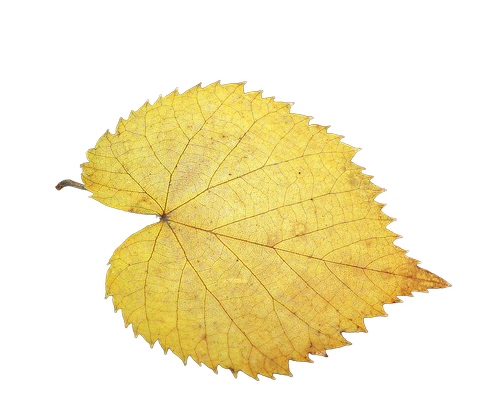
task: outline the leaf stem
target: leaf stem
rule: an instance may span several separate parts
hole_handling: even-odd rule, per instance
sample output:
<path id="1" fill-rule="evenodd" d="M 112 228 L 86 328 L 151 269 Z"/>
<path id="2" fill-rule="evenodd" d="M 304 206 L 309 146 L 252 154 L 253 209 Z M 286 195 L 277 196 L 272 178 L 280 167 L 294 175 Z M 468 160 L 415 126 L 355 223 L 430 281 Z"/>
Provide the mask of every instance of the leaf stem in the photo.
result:
<path id="1" fill-rule="evenodd" d="M 83 184 L 67 179 L 65 180 L 63 180 L 56 185 L 56 189 L 59 190 L 60 190 L 65 187 L 68 186 L 84 190 L 87 190 Z"/>

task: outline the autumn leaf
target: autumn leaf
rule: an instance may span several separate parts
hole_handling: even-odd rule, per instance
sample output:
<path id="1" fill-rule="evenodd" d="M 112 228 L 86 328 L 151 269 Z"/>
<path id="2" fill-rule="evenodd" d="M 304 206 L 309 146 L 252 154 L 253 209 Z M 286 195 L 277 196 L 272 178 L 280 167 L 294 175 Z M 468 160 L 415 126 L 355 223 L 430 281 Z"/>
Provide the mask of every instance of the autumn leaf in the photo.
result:
<path id="1" fill-rule="evenodd" d="M 326 350 L 350 344 L 341 333 L 365 331 L 364 317 L 386 316 L 382 305 L 399 301 L 398 296 L 450 286 L 446 281 L 420 267 L 392 242 L 399 236 L 385 228 L 393 220 L 382 212 L 383 205 L 373 200 L 382 190 L 350 160 L 358 150 L 340 141 L 342 137 L 327 132 L 327 127 L 309 124 L 311 117 L 290 113 L 291 104 L 261 97 L 261 92 L 244 93 L 243 83 L 222 85 L 215 83 L 203 88 L 199 85 L 180 95 L 176 90 L 152 105 L 147 102 L 127 120 L 120 119 L 115 135 L 107 131 L 87 154 L 89 162 L 82 164 L 84 188 L 93 193 L 92 197 L 106 205 L 130 212 L 157 215 L 160 220 L 128 238 L 112 255 L 106 281 L 106 296 L 113 296 L 114 309 L 122 311 L 126 326 L 132 324 L 135 335 L 141 335 L 153 346 L 157 340 L 166 353 L 170 349 L 186 363 L 189 356 L 217 372 L 218 365 L 231 370 L 235 376 L 240 370 L 252 377 L 290 374 L 288 361 L 310 361 L 309 354 L 326 355 Z"/>

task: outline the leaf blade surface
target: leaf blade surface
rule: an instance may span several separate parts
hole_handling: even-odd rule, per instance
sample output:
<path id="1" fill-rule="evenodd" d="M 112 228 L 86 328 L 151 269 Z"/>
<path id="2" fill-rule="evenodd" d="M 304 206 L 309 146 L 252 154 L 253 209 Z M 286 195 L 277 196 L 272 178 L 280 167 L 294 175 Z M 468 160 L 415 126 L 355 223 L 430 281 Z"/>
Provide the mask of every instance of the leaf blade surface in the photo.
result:
<path id="1" fill-rule="evenodd" d="M 166 352 L 169 348 L 185 362 L 189 356 L 215 370 L 218 365 L 236 372 L 242 371 L 253 377 L 289 373 L 289 360 L 309 361 L 309 354 L 326 355 L 326 350 L 349 344 L 341 334 L 345 332 L 366 331 L 363 318 L 385 315 L 383 304 L 400 301 L 397 296 L 449 286 L 446 281 L 420 267 L 392 242 L 399 236 L 385 228 L 392 220 L 374 199 L 382 190 L 351 160 L 357 150 L 341 141 L 341 136 L 328 133 L 325 127 L 309 124 L 310 117 L 290 113 L 290 105 L 262 97 L 260 92 L 243 93 L 243 83 L 223 85 L 215 83 L 204 88 L 197 86 L 180 95 L 176 91 L 152 105 L 147 103 L 125 121 L 121 119 L 115 134 L 106 133 L 88 153 L 89 162 L 82 165 L 84 185 L 101 203 L 127 211 L 161 216 L 160 221 L 131 236 L 114 253 L 107 276 L 107 296 L 112 295 L 116 310 L 122 310 L 126 325 L 132 324 L 136 335 L 142 335 L 152 346 L 157 340 Z"/>

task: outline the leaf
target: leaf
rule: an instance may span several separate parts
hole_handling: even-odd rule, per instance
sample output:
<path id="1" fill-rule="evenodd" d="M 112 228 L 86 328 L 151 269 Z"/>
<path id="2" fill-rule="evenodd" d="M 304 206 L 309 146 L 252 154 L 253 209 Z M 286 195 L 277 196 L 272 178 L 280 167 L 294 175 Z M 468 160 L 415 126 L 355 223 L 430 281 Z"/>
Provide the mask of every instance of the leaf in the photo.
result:
<path id="1" fill-rule="evenodd" d="M 89 161 L 82 165 L 84 187 L 93 193 L 92 197 L 106 205 L 130 212 L 158 215 L 160 219 L 127 239 L 112 256 L 106 282 L 106 296 L 113 296 L 114 308 L 122 311 L 126 326 L 132 323 L 135 336 L 141 335 L 153 346 L 157 340 L 166 352 L 170 349 L 186 363 L 189 356 L 216 371 L 219 365 L 234 372 L 242 371 L 252 377 L 290 374 L 288 361 L 310 361 L 309 354 L 326 356 L 326 350 L 350 344 L 341 333 L 366 331 L 363 318 L 386 315 L 382 305 L 399 301 L 398 296 L 450 286 L 446 281 L 420 267 L 392 242 L 399 236 L 385 228 L 392 220 L 373 199 L 382 191 L 351 159 L 358 150 L 340 141 L 342 136 L 327 133 L 327 127 L 309 124 L 310 117 L 290 113 L 291 104 L 261 97 L 261 92 L 243 93 L 243 83 L 222 85 L 216 82 L 202 89 L 199 85 L 181 95 L 176 91 L 152 104 L 147 102 L 127 120 L 120 120 L 115 134 L 105 133 L 87 155 Z"/>

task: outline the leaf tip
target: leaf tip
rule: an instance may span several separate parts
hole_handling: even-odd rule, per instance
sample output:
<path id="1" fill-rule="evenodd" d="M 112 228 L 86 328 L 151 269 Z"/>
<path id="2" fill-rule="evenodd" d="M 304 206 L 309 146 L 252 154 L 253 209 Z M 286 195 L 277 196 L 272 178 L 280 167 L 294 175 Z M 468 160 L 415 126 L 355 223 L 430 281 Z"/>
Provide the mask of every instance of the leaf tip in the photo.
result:
<path id="1" fill-rule="evenodd" d="M 428 288 L 430 289 L 438 289 L 452 287 L 452 284 L 451 284 L 442 278 L 434 274 L 431 274 L 436 278 L 434 281 L 436 285 L 437 286 L 432 286 Z"/>

